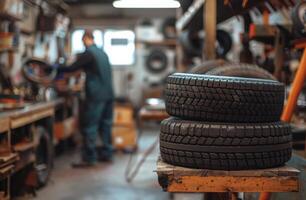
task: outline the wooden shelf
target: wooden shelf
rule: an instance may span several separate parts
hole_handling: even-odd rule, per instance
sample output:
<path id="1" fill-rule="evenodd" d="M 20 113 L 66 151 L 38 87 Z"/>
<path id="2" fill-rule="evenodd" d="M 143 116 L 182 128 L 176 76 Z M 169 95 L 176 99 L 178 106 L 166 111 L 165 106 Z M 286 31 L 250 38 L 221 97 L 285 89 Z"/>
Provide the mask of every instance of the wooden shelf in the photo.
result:
<path id="1" fill-rule="evenodd" d="M 0 133 L 6 133 L 8 132 L 10 128 L 9 126 L 10 126 L 9 122 L 9 118 L 7 117 L 3 117 L 1 118 L 0 119 Z"/>
<path id="2" fill-rule="evenodd" d="M 15 173 L 27 166 L 34 163 L 36 159 L 35 155 L 34 154 L 30 152 L 31 153 L 25 153 L 19 157 L 21 158 L 16 162 L 14 172 Z"/>
<path id="3" fill-rule="evenodd" d="M 22 152 L 27 151 L 34 148 L 35 146 L 36 145 L 32 142 L 22 142 L 20 143 L 19 143 L 13 146 L 14 151 L 18 152 Z"/>
<path id="4" fill-rule="evenodd" d="M 7 52 L 16 52 L 19 50 L 17 48 L 13 47 L 11 48 L 0 48 L 0 53 Z"/>
<path id="5" fill-rule="evenodd" d="M 175 46 L 177 45 L 177 41 L 174 39 L 167 39 L 169 40 L 157 41 L 137 41 L 137 44 L 141 44 L 155 46 Z"/>
<path id="6" fill-rule="evenodd" d="M 0 164 L 2 164 L 12 160 L 16 160 L 18 157 L 18 155 L 14 153 L 9 153 L 11 154 L 4 155 L 0 155 Z"/>
<path id="7" fill-rule="evenodd" d="M 0 20 L 15 21 L 21 21 L 21 18 L 17 16 L 7 13 L 3 12 L 0 12 Z"/>
<path id="8" fill-rule="evenodd" d="M 14 165 L 9 165 L 5 167 L 0 169 L 0 179 L 6 178 L 8 176 L 13 173 L 14 169 Z"/>

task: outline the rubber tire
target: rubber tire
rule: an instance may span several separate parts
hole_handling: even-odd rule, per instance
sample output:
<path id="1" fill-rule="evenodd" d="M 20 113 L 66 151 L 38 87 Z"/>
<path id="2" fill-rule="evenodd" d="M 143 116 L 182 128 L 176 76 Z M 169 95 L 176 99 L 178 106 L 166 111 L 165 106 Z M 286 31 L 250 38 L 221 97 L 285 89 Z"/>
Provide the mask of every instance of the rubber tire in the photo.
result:
<path id="1" fill-rule="evenodd" d="M 216 34 L 218 44 L 216 50 L 216 55 L 221 58 L 225 58 L 228 52 L 231 50 L 233 42 L 232 39 L 231 35 L 227 32 L 223 30 L 219 29 L 218 29 Z"/>
<path id="2" fill-rule="evenodd" d="M 176 37 L 176 26 L 175 28 L 176 22 L 176 18 L 171 17 L 166 19 L 165 19 L 163 23 L 162 22 L 161 31 L 165 39 L 176 39 L 177 35 Z M 172 32 L 169 33 L 168 29 L 171 28 L 174 30 L 175 30 L 172 35 Z"/>
<path id="3" fill-rule="evenodd" d="M 164 72 L 167 68 L 168 64 L 168 59 L 166 53 L 161 49 L 153 49 L 149 54 L 146 60 L 146 69 L 150 72 L 156 74 Z M 159 68 L 154 67 L 152 62 L 155 60 L 159 60 L 159 61 L 161 64 Z"/>
<path id="4" fill-rule="evenodd" d="M 247 78 L 255 78 L 264 79 L 277 80 L 275 77 L 266 70 L 255 65 L 243 63 L 237 63 L 239 64 L 231 63 L 227 63 L 229 64 L 225 64 L 221 67 L 217 67 L 210 70 L 206 73 L 207 75 L 224 76 L 242 77 Z"/>
<path id="5" fill-rule="evenodd" d="M 39 59 L 31 58 L 24 62 L 24 63 L 22 67 L 22 73 L 25 78 L 29 81 L 36 84 L 50 84 L 53 82 L 57 75 L 57 70 L 52 68 L 49 64 L 45 63 L 44 61 Z M 38 76 L 34 74 L 30 74 L 27 68 L 31 64 L 35 64 L 39 66 L 41 68 L 49 71 L 49 74 L 45 76 Z"/>
<path id="6" fill-rule="evenodd" d="M 293 30 L 295 34 L 299 37 L 304 37 L 306 36 L 306 32 L 304 23 L 303 19 L 300 18 L 303 16 L 300 16 L 300 9 L 306 9 L 306 2 L 302 1 L 298 3 L 297 3 L 294 7 L 291 12 L 291 17 L 293 24 Z"/>
<path id="7" fill-rule="evenodd" d="M 205 38 L 200 38 L 197 31 L 188 30 L 182 31 L 179 36 L 179 40 L 185 52 L 190 56 L 196 57 L 197 56 L 202 56 L 202 52 Z M 227 53 L 231 50 L 232 46 L 232 39 L 230 35 L 230 34 L 223 30 L 218 29 L 216 32 L 216 40 L 217 44 L 216 49 L 216 53 L 219 58 L 225 58 Z"/>
<path id="8" fill-rule="evenodd" d="M 37 127 L 36 128 L 35 137 L 37 137 L 36 141 L 36 147 L 35 151 L 36 155 L 36 167 L 35 165 L 37 175 L 37 179 L 38 187 L 41 187 L 46 186 L 49 180 L 52 168 L 53 160 L 53 147 L 52 140 L 49 134 L 44 127 L 40 126 Z M 45 165 L 45 167 L 44 171 L 40 171 L 38 165 L 39 165 L 41 164 Z"/>
<path id="9" fill-rule="evenodd" d="M 258 124 L 237 124 L 213 123 L 190 121 L 186 121 L 173 118 L 165 119 L 161 124 L 160 143 L 160 150 L 162 159 L 167 163 L 184 167 L 220 170 L 243 170 L 267 168 L 281 166 L 290 159 L 292 150 L 291 143 L 291 130 L 289 125 L 281 122 Z"/>
<path id="10" fill-rule="evenodd" d="M 227 62 L 225 60 L 221 59 L 216 59 L 218 60 L 209 60 L 204 62 L 199 65 L 195 66 L 191 69 L 190 68 L 189 73 L 200 74 L 204 74 L 213 69 L 217 67 L 219 67 L 225 65 Z"/>
<path id="11" fill-rule="evenodd" d="M 236 77 L 214 76 L 192 74 L 176 73 L 167 77 L 166 81 L 165 94 L 166 111 L 169 115 L 182 118 L 182 119 L 199 120 L 218 122 L 252 122 L 256 123 L 265 122 L 274 122 L 279 120 L 283 108 L 284 98 L 284 84 L 271 80 L 242 78 Z"/>
<path id="12" fill-rule="evenodd" d="M 200 57 L 202 53 L 203 43 L 203 41 L 197 36 L 197 32 L 189 30 L 185 30 L 180 33 L 178 38 L 180 43 L 182 46 L 184 51 L 188 56 L 195 57 Z"/>

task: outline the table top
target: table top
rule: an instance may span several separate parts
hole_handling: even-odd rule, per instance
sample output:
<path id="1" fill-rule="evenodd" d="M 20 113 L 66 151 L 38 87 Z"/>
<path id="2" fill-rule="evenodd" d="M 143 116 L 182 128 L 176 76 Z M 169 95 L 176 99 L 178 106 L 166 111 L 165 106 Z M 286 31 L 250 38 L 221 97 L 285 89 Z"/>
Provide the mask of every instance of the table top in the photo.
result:
<path id="1" fill-rule="evenodd" d="M 157 163 L 157 172 L 160 185 L 165 191 L 172 192 L 245 192 L 295 192 L 299 190 L 299 178 L 298 178 L 300 171 L 290 166 L 284 166 L 276 168 L 251 170 L 231 171 L 200 169 L 194 169 L 181 167 L 168 164 L 159 159 Z"/>
<path id="2" fill-rule="evenodd" d="M 2 112 L 0 112 L 0 119 L 5 118 L 13 118 L 31 113 L 36 112 L 40 110 L 51 108 L 55 107 L 55 106 L 64 102 L 62 98 L 60 98 L 55 100 L 54 100 L 46 102 L 47 101 L 41 102 L 37 102 L 27 105 L 23 108 L 19 109 L 10 110 Z"/>
<path id="3" fill-rule="evenodd" d="M 165 119 L 169 117 L 168 113 L 165 110 L 161 109 L 155 109 L 157 110 L 149 108 L 148 108 L 145 106 L 141 108 L 139 112 L 139 118 L 142 120 L 160 120 L 160 121 Z"/>

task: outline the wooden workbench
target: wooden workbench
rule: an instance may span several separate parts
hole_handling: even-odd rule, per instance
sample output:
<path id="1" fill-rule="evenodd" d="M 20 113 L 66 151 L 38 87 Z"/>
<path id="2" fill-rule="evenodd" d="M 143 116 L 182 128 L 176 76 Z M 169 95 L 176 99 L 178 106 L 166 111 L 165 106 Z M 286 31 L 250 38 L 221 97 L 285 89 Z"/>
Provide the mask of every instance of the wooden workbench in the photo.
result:
<path id="1" fill-rule="evenodd" d="M 164 191 L 171 192 L 207 193 L 216 192 L 257 192 L 299 192 L 299 185 L 298 176 L 300 171 L 294 168 L 287 166 L 277 168 L 254 170 L 232 171 L 209 170 L 205 169 L 193 169 L 175 166 L 166 163 L 159 159 L 157 163 L 157 171 L 159 183 Z"/>
<path id="2" fill-rule="evenodd" d="M 161 121 L 169 117 L 169 115 L 165 110 L 161 109 L 150 109 L 145 106 L 141 108 L 139 112 L 139 119 L 143 121 L 152 120 L 157 121 Z"/>
<path id="3" fill-rule="evenodd" d="M 0 168 L 0 180 L 4 187 L 0 189 L 0 199 L 10 199 L 10 185 L 11 175 L 15 173 L 24 168 L 30 164 L 34 163 L 36 158 L 34 153 L 35 143 L 32 141 L 24 141 L 19 143 L 13 144 L 12 138 L 15 137 L 18 129 L 25 126 L 43 119 L 48 118 L 52 119 L 55 111 L 55 107 L 60 104 L 63 103 L 63 99 L 58 99 L 58 100 L 46 102 L 41 102 L 28 104 L 23 108 L 11 110 L 0 112 L 0 134 L 2 135 L 1 139 Z M 33 138 L 33 136 L 29 138 Z"/>
<path id="4" fill-rule="evenodd" d="M 0 113 L 0 125 L 2 121 L 4 123 L 9 120 L 11 129 L 17 128 L 25 125 L 52 115 L 54 114 L 54 110 L 55 106 L 61 103 L 63 103 L 63 99 L 53 100 L 55 101 L 44 102 L 34 103 L 26 105 L 25 107 L 21 109 L 11 110 L 3 112 Z"/>

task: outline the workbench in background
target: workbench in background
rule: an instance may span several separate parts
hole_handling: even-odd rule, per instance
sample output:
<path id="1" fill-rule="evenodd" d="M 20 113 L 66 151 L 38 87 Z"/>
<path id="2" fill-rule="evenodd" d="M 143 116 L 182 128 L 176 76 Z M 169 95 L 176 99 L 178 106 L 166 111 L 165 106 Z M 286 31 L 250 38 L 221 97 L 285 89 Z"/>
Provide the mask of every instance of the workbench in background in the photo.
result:
<path id="1" fill-rule="evenodd" d="M 46 171 L 39 171 L 42 170 L 50 170 L 52 162 L 49 166 L 40 165 L 36 158 L 37 153 L 36 149 L 39 145 L 41 141 L 40 134 L 42 129 L 44 130 L 50 139 L 51 145 L 53 140 L 53 130 L 55 107 L 64 101 L 60 99 L 55 101 L 44 102 L 27 104 L 24 108 L 7 111 L 0 113 L 0 141 L 1 145 L 0 152 L 0 176 L 1 180 L 0 185 L 0 199 L 10 199 L 10 196 L 20 195 L 29 191 L 24 191 L 30 188 L 34 189 L 40 181 L 47 181 L 48 177 L 45 177 L 45 180 L 38 180 L 40 177 L 38 173 L 42 173 Z M 53 156 L 50 148 L 49 150 L 49 156 Z"/>

